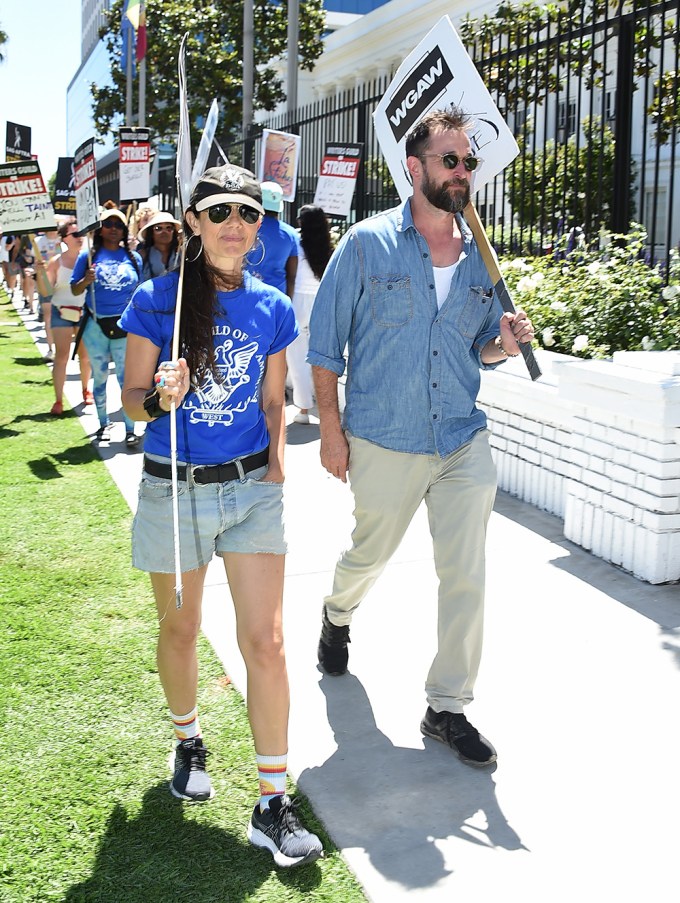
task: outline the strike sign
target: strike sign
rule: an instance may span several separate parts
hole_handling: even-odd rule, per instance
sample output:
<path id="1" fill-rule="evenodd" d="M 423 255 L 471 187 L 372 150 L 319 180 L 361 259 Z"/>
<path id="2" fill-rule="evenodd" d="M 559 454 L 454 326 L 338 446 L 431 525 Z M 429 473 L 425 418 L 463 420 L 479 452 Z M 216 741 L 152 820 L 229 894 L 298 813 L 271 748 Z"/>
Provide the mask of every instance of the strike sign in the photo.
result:
<path id="1" fill-rule="evenodd" d="M 146 128 L 125 128 L 119 129 L 119 200 L 146 200 L 150 194 L 150 130 Z"/>
<path id="2" fill-rule="evenodd" d="M 322 208 L 328 216 L 347 217 L 350 211 L 360 165 L 363 144 L 342 145 L 327 144 L 321 166 L 314 199 L 314 205 Z"/>
<path id="3" fill-rule="evenodd" d="M 78 227 L 81 235 L 98 227 L 100 222 L 98 190 L 94 152 L 94 139 L 88 139 L 75 152 L 74 161 L 75 189 Z"/>
<path id="4" fill-rule="evenodd" d="M 481 162 L 472 175 L 471 189 L 474 194 L 494 179 L 519 153 L 517 144 L 465 49 L 448 16 L 444 16 L 401 64 L 374 114 L 375 132 L 402 201 L 411 196 L 412 187 L 405 161 L 405 137 L 427 111 L 444 108 L 453 102 L 470 115 L 473 125 L 469 135 L 473 152 Z"/>
<path id="5" fill-rule="evenodd" d="M 42 231 L 50 231 L 57 228 L 51 201 L 43 180 L 37 161 L 20 161 L 11 163 L 0 164 L 0 230 L 7 234 L 21 235 Z"/>

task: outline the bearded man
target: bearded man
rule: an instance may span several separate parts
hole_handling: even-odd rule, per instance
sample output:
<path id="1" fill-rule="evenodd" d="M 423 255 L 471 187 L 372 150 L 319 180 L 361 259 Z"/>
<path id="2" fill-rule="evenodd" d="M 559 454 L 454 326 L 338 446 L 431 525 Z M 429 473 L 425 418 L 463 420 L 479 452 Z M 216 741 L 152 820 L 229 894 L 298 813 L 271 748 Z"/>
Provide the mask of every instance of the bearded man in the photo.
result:
<path id="1" fill-rule="evenodd" d="M 327 674 L 339 675 L 347 671 L 350 622 L 356 609 L 390 560 L 422 500 L 427 504 L 438 581 L 438 648 L 425 682 L 427 709 L 420 726 L 423 734 L 447 744 L 464 762 L 480 767 L 496 762 L 496 751 L 468 720 L 462 710 L 472 700 L 482 649 L 486 529 L 496 493 L 496 470 L 490 452 L 485 414 L 476 406 L 481 369 L 489 369 L 520 352 L 518 342 L 531 342 L 534 330 L 524 311 L 504 314 L 463 213 L 470 199 L 470 179 L 479 162 L 471 147 L 468 116 L 456 106 L 426 114 L 405 138 L 406 162 L 414 194 L 400 206 L 354 225 L 343 238 L 325 272 L 311 313 L 309 362 L 313 370 L 320 421 L 322 466 L 335 477 L 352 485 L 356 522 L 351 545 L 337 564 L 332 591 L 324 600 L 318 658 Z M 342 418 L 339 411 L 338 380 L 347 365 L 346 404 Z M 413 598 L 414 618 L 425 600 Z"/>

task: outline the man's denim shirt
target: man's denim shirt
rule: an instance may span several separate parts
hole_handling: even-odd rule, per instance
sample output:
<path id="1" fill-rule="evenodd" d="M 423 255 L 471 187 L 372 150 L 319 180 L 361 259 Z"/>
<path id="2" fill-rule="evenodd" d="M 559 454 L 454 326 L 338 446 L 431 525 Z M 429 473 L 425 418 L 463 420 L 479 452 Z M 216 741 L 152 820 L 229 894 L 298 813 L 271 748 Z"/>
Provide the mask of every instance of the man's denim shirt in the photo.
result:
<path id="1" fill-rule="evenodd" d="M 414 225 L 409 200 L 401 206 L 358 223 L 343 237 L 325 272 L 315 300 L 310 323 L 309 363 L 342 375 L 345 369 L 344 349 L 348 348 L 346 399 L 343 426 L 353 435 L 399 452 L 447 456 L 486 426 L 486 415 L 475 406 L 480 384 L 480 368 L 491 369 L 497 365 L 483 365 L 480 355 L 485 344 L 499 334 L 502 309 L 494 295 L 490 278 L 468 227 L 461 216 L 457 217 L 463 240 L 463 252 L 453 275 L 449 295 L 439 311 L 429 247 Z"/>

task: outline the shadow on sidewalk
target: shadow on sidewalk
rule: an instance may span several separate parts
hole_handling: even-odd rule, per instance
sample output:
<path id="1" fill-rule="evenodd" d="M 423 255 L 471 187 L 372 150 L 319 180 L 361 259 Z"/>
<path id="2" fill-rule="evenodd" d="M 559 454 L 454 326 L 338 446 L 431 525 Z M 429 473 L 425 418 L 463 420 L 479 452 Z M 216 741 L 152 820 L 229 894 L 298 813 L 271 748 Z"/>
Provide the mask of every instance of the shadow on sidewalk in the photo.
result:
<path id="1" fill-rule="evenodd" d="M 315 811 L 325 823 L 334 842 L 341 849 L 364 849 L 374 867 L 388 880 L 398 882 L 410 891 L 434 885 L 456 868 L 448 869 L 437 842 L 452 837 L 491 849 L 526 850 L 499 807 L 492 775 L 495 768 L 475 769 L 460 762 L 449 749 L 434 741 L 426 740 L 424 750 L 397 746 L 377 728 L 369 701 L 363 686 L 355 676 L 349 673 L 341 677 L 321 676 L 320 687 L 326 698 L 328 720 L 334 732 L 338 750 L 322 765 L 302 771 L 297 784 L 314 802 Z"/>
<path id="2" fill-rule="evenodd" d="M 152 787 L 145 793 L 141 810 L 135 818 L 129 819 L 123 806 L 116 805 L 110 815 L 105 833 L 100 842 L 91 876 L 69 889 L 63 899 L 65 903 L 90 903 L 95 900 L 110 900 L 119 903 L 165 903 L 176 900 L 225 901 L 232 903 L 250 898 L 275 870 L 271 856 L 255 849 L 242 837 L 217 827 L 186 818 L 183 804 L 169 795 L 167 782 Z M 321 882 L 321 872 L 316 864 L 301 869 L 275 872 L 281 884 L 294 886 L 300 891 L 310 891 Z"/>

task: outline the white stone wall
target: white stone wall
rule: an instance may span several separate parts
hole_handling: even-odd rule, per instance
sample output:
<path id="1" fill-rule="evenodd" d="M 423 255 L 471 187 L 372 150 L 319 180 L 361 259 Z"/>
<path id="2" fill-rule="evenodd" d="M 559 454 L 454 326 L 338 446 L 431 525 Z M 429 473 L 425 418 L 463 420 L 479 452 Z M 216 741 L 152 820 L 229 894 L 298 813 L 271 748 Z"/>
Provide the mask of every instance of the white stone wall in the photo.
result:
<path id="1" fill-rule="evenodd" d="M 520 357 L 493 371 L 483 372 L 480 404 L 487 413 L 501 489 L 562 518 L 565 538 L 653 584 L 680 581 L 680 352 L 617 352 L 612 362 L 582 360 L 540 351 L 536 354 L 544 376 L 532 384 Z"/>

